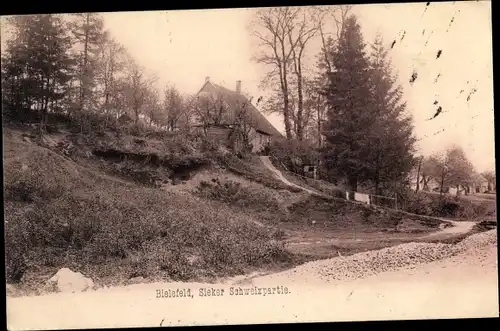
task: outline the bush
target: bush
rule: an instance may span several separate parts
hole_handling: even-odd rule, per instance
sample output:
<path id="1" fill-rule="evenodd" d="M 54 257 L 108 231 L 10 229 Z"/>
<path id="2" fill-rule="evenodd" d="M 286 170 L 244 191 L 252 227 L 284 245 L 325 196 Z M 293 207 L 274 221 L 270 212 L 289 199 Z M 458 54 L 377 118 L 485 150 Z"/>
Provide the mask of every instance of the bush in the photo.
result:
<path id="1" fill-rule="evenodd" d="M 217 178 L 213 178 L 211 182 L 203 181 L 198 185 L 196 192 L 199 196 L 243 207 L 247 207 L 265 210 L 276 210 L 280 208 L 279 202 L 276 197 L 265 189 L 260 189 L 243 186 L 239 183 L 231 180 L 223 181 L 222 182 Z"/>
<path id="2" fill-rule="evenodd" d="M 28 267 L 28 259 L 26 255 L 30 248 L 28 243 L 26 230 L 29 226 L 26 221 L 22 221 L 18 222 L 15 222 L 11 224 L 7 223 L 5 225 L 5 261 L 6 281 L 9 283 L 15 283 L 20 281 Z"/>
<path id="3" fill-rule="evenodd" d="M 257 226 L 251 215 L 236 208 L 229 208 L 217 202 L 140 186 L 116 180 L 88 168 L 82 167 L 68 159 L 36 145 L 14 140 L 15 134 L 7 136 L 5 144 L 5 189 L 6 193 L 5 210 L 6 278 L 9 282 L 22 282 L 33 271 L 49 268 L 56 270 L 62 267 L 71 267 L 97 280 L 109 277 L 113 279 L 122 275 L 129 277 L 140 274 L 151 278 L 187 280 L 202 276 L 226 276 L 276 261 L 291 262 L 290 257 L 279 240 L 280 234 L 266 228 Z M 274 207 L 275 200 L 259 191 L 237 189 L 236 184 L 228 184 L 223 191 L 227 199 L 243 205 Z M 192 155 L 190 166 L 197 162 L 199 155 Z M 177 146 L 181 154 L 184 146 Z"/>
<path id="4" fill-rule="evenodd" d="M 291 192 L 296 193 L 303 191 L 298 188 L 289 186 L 285 184 L 280 180 L 276 178 L 270 173 L 266 172 L 266 169 L 260 169 L 257 171 L 246 163 L 235 159 L 237 157 L 228 152 L 224 154 L 219 152 L 214 154 L 214 158 L 216 159 L 218 163 L 222 165 L 226 168 L 233 173 L 246 179 L 252 181 L 259 183 L 269 188 L 277 190 L 287 190 Z"/>
<path id="5" fill-rule="evenodd" d="M 314 165 L 318 164 L 319 158 L 319 154 L 313 145 L 305 141 L 281 139 L 273 142 L 270 147 L 270 152 L 281 164 L 278 165 L 280 168 L 282 163 L 288 170 L 299 174 L 303 174 L 303 165 Z"/>
<path id="6" fill-rule="evenodd" d="M 488 211 L 487 204 L 473 202 L 459 196 L 452 196 L 445 194 L 441 195 L 433 194 L 429 194 L 425 192 L 420 192 L 416 193 L 412 191 L 407 191 L 404 200 L 403 209 L 409 212 L 421 215 L 440 217 L 447 217 L 471 219 L 475 219 L 479 217 L 489 216 Z"/>
<path id="7" fill-rule="evenodd" d="M 159 194 L 153 190 L 132 190 L 128 192 L 115 192 L 110 195 L 102 194 L 102 188 L 98 188 L 99 193 L 88 193 L 84 196 L 62 196 L 48 203 L 34 204 L 28 212 L 6 215 L 5 231 L 7 280 L 11 282 L 19 281 L 27 270 L 36 266 L 57 267 L 76 265 L 87 268 L 91 275 L 99 277 L 114 274 L 108 270 L 110 265 L 117 267 L 122 264 L 123 271 L 131 277 L 144 267 L 149 276 L 168 277 L 179 280 L 186 280 L 204 273 L 208 276 L 235 274 L 245 268 L 270 263 L 275 256 L 287 255 L 276 239 L 277 234 L 253 225 L 249 217 L 219 205 L 213 206 L 206 202 L 186 200 L 180 196 Z M 195 264 L 188 260 L 189 254 L 197 257 Z M 236 194 L 234 198 L 237 203 L 243 199 Z M 254 202 L 261 201 L 259 197 L 253 196 Z M 50 256 L 41 259 L 45 253 Z"/>
<path id="8" fill-rule="evenodd" d="M 332 197 L 341 199 L 345 199 L 346 197 L 345 193 L 346 191 L 341 188 L 336 186 L 332 183 L 322 182 L 323 181 L 310 180 L 306 180 L 308 185 L 313 188 L 323 193 Z"/>

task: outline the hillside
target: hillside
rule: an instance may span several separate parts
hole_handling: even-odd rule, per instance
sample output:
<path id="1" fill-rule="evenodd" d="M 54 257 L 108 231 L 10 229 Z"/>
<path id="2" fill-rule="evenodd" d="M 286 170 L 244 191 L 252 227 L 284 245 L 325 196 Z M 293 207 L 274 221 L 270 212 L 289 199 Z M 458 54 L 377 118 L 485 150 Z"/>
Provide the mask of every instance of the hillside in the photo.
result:
<path id="1" fill-rule="evenodd" d="M 141 284 L 100 289 L 92 292 L 76 293 L 57 293 L 36 297 L 7 298 L 8 329 L 57 329 L 150 326 L 183 326 L 190 325 L 286 322 L 298 319 L 310 321 L 333 321 L 450 318 L 498 317 L 498 279 L 496 230 L 471 236 L 458 245 L 426 244 L 407 244 L 378 251 L 314 262 L 277 274 L 255 278 L 245 282 L 233 279 L 215 284 L 187 282 Z M 246 294 L 255 288 L 275 288 L 282 285 L 288 289 L 288 295 L 231 295 L 231 288 L 241 290 Z M 163 288 L 172 290 L 189 288 L 195 298 L 156 299 L 156 291 Z M 201 288 L 216 288 L 225 290 L 223 297 L 197 297 Z M 247 314 L 241 314 L 243 303 Z M 223 311 L 224 321 L 219 321 Z"/>
<path id="2" fill-rule="evenodd" d="M 213 281 L 219 278 L 259 270 L 265 272 L 286 269 L 309 260 L 385 247 L 419 239 L 423 234 L 439 230 L 442 220 L 402 214 L 386 209 L 353 205 L 343 201 L 321 198 L 283 184 L 264 166 L 251 159 L 242 160 L 208 142 L 193 138 L 167 135 L 158 137 L 108 134 L 90 137 L 62 132 L 49 134 L 40 140 L 27 129 L 4 128 L 5 228 L 7 282 L 19 284 L 23 291 L 39 293 L 44 291 L 45 281 L 60 268 L 67 267 L 89 276 L 100 286 L 140 281 L 193 280 Z M 325 244 L 318 251 L 295 249 L 287 243 L 320 238 L 344 238 L 343 243 Z M 364 242 L 363 238 L 375 236 L 381 240 Z"/>

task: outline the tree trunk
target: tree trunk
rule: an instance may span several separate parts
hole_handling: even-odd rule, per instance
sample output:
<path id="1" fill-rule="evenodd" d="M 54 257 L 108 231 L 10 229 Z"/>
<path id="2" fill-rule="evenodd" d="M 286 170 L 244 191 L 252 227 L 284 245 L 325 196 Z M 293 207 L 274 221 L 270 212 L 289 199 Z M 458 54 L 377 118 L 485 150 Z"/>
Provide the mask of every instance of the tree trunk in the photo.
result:
<path id="1" fill-rule="evenodd" d="M 278 62 L 279 66 L 280 78 L 281 88 L 283 96 L 283 109 L 284 121 L 286 137 L 288 139 L 292 139 L 292 135 L 290 123 L 289 104 L 288 88 L 287 73 L 287 57 L 285 51 L 284 45 L 282 43 L 281 48 L 281 52 L 284 60 Z"/>
<path id="2" fill-rule="evenodd" d="M 443 168 L 441 176 L 440 190 L 440 194 L 441 196 L 443 192 L 444 178 L 444 170 Z"/>
<path id="3" fill-rule="evenodd" d="M 87 87 L 87 73 L 88 51 L 89 31 L 90 19 L 90 13 L 86 13 L 86 22 L 84 30 L 85 35 L 84 46 L 83 62 L 82 75 L 81 83 L 80 96 L 80 110 L 83 111 L 84 106 L 85 94 L 85 90 Z"/>
<path id="4" fill-rule="evenodd" d="M 304 134 L 303 130 L 304 126 L 303 119 L 303 104 L 302 77 L 301 64 L 300 55 L 299 53 L 299 57 L 297 60 L 297 86 L 298 98 L 297 123 L 297 138 L 299 141 L 303 140 L 303 136 Z"/>
<path id="5" fill-rule="evenodd" d="M 348 176 L 348 184 L 351 190 L 355 192 L 357 191 L 357 184 L 358 186 L 357 176 L 355 175 L 352 175 Z"/>
<path id="6" fill-rule="evenodd" d="M 292 134 L 290 122 L 289 105 L 288 91 L 288 87 L 286 79 L 286 75 L 284 78 L 284 85 L 283 89 L 284 99 L 284 106 L 283 110 L 284 116 L 285 131 L 286 137 L 288 140 L 292 139 Z"/>
<path id="7" fill-rule="evenodd" d="M 321 108 L 321 100 L 319 96 L 318 95 L 317 113 L 317 119 L 318 137 L 318 148 L 321 148 L 322 146 L 321 126 L 322 115 Z"/>
<path id="8" fill-rule="evenodd" d="M 422 157 L 419 161 L 417 174 L 416 183 L 416 188 L 415 192 L 417 193 L 419 190 L 420 176 L 420 172 L 422 160 Z"/>
<path id="9" fill-rule="evenodd" d="M 428 183 L 430 179 L 429 177 L 426 178 L 424 174 L 422 174 L 423 190 L 427 190 L 427 191 L 429 190 Z"/>

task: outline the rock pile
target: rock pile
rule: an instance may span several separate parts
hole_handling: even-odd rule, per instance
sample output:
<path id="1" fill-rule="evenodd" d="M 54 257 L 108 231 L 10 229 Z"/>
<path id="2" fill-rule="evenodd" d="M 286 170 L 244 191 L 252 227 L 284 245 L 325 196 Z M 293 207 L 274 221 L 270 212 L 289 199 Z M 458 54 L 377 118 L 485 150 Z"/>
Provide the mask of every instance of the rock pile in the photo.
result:
<path id="1" fill-rule="evenodd" d="M 362 278 L 382 272 L 395 270 L 403 267 L 407 267 L 446 258 L 454 255 L 454 251 L 451 246 L 446 244 L 408 243 L 379 250 L 366 252 L 346 257 L 331 259 L 318 270 L 320 277 L 338 280 L 343 279 L 353 279 Z"/>
<path id="2" fill-rule="evenodd" d="M 443 259 L 457 255 L 466 252 L 479 257 L 482 249 L 490 245 L 496 245 L 497 240 L 496 229 L 491 231 L 475 234 L 470 236 L 457 244 L 429 243 L 411 243 L 403 244 L 374 251 L 365 252 L 345 257 L 338 257 L 326 260 L 310 262 L 281 274 L 281 276 L 294 275 L 289 278 L 295 278 L 299 274 L 306 278 L 310 277 L 324 281 L 339 280 L 349 280 L 363 278 L 386 271 L 393 271 L 402 268 L 412 268 L 418 265 Z"/>

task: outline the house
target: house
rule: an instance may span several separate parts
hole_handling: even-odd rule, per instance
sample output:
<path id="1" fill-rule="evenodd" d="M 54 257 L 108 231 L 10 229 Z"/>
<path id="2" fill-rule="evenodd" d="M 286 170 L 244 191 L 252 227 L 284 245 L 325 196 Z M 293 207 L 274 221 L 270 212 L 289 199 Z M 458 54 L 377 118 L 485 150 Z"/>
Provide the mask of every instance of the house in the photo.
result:
<path id="1" fill-rule="evenodd" d="M 431 177 L 425 181 L 421 174 L 418 175 L 419 185 L 419 190 L 423 191 L 438 192 L 440 191 L 440 187 L 441 187 L 439 178 L 435 178 Z M 412 190 L 416 190 L 417 184 L 417 172 L 418 171 L 414 170 L 410 173 L 408 180 L 409 178 L 410 187 Z M 446 193 L 448 189 L 445 186 L 442 191 Z"/>
<path id="2" fill-rule="evenodd" d="M 422 191 L 432 192 L 439 193 L 441 192 L 441 185 L 440 178 L 430 178 L 425 184 L 422 176 L 419 179 L 419 190 Z M 457 187 L 452 187 L 445 184 L 442 189 L 442 193 L 448 193 L 446 194 L 456 195 L 457 191 Z M 410 177 L 410 187 L 412 190 L 416 190 L 417 183 L 416 182 L 416 173 Z"/>
<path id="3" fill-rule="evenodd" d="M 472 194 L 477 193 L 483 193 L 488 191 L 488 180 L 481 175 L 482 174 L 475 173 L 472 175 L 471 188 L 471 192 Z"/>
<path id="4" fill-rule="evenodd" d="M 234 91 L 213 83 L 207 77 L 202 87 L 195 97 L 195 100 L 211 100 L 214 114 L 205 116 L 210 110 L 199 109 L 201 110 L 193 116 L 193 126 L 204 132 L 207 136 L 211 137 L 235 150 L 240 150 L 246 147 L 251 147 L 251 151 L 255 153 L 261 151 L 274 139 L 280 138 L 283 136 L 250 101 L 241 92 L 241 81 L 236 81 L 236 87 Z M 244 147 L 245 142 L 249 145 Z"/>

